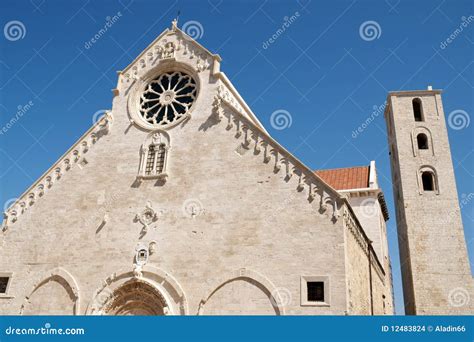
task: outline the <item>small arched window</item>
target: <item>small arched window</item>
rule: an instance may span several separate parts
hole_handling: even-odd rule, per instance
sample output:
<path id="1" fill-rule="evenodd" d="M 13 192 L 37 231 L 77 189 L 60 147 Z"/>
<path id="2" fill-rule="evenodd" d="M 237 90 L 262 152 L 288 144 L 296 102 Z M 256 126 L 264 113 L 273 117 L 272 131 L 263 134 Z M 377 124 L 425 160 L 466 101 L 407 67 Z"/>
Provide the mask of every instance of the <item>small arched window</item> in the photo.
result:
<path id="1" fill-rule="evenodd" d="M 430 171 L 423 171 L 421 175 L 422 184 L 423 188 L 423 191 L 434 191 L 436 190 L 435 177 L 434 173 Z"/>
<path id="2" fill-rule="evenodd" d="M 164 168 L 164 162 L 166 150 L 164 144 L 157 145 L 150 145 L 148 148 L 146 164 L 145 175 L 148 176 L 157 175 L 162 173 Z"/>
<path id="3" fill-rule="evenodd" d="M 427 135 L 423 133 L 419 133 L 417 136 L 417 143 L 418 149 L 422 150 L 426 150 L 429 149 L 428 139 Z"/>
<path id="4" fill-rule="evenodd" d="M 412 100 L 413 111 L 415 120 L 419 122 L 424 121 L 423 115 L 422 104 L 421 100 L 418 98 L 416 98 Z"/>
<path id="5" fill-rule="evenodd" d="M 161 131 L 156 131 L 149 135 L 141 148 L 141 156 L 138 177 L 139 179 L 160 178 L 167 178 L 166 170 L 167 156 L 170 145 L 169 135 L 165 132 L 160 130 Z"/>

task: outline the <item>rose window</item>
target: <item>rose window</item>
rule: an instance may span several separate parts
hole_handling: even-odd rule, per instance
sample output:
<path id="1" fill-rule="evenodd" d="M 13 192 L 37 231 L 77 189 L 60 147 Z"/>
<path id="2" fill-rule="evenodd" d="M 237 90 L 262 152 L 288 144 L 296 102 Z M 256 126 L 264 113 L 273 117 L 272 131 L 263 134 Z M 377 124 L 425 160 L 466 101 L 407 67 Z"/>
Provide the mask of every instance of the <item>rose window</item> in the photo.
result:
<path id="1" fill-rule="evenodd" d="M 149 123 L 155 125 L 168 125 L 178 120 L 187 114 L 190 108 L 195 100 L 197 92 L 197 86 L 195 80 L 189 75 L 182 72 L 168 72 L 162 74 L 148 84 L 140 98 L 140 112 L 143 118 Z"/>

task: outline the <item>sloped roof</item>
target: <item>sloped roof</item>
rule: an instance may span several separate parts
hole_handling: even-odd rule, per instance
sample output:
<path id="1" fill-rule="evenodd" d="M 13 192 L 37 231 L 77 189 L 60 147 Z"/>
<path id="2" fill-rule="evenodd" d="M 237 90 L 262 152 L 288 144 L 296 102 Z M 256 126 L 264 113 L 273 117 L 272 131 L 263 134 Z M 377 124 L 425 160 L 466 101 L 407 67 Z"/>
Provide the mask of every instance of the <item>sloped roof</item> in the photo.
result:
<path id="1" fill-rule="evenodd" d="M 370 166 L 362 166 L 360 167 L 355 167 L 334 169 L 322 170 L 316 170 L 315 173 L 327 183 L 332 187 L 337 190 L 345 190 L 354 189 L 369 188 L 369 180 Z"/>

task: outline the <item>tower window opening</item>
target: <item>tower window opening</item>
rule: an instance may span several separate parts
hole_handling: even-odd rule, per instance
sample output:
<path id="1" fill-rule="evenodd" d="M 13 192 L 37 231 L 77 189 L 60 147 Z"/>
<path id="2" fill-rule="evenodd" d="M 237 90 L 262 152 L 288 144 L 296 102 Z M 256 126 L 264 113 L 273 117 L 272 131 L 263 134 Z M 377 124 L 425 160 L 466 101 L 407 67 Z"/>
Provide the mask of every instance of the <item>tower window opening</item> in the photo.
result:
<path id="1" fill-rule="evenodd" d="M 434 177 L 435 177 L 433 173 L 429 171 L 424 171 L 421 176 L 423 188 L 424 191 L 434 191 L 435 189 L 435 182 Z"/>
<path id="2" fill-rule="evenodd" d="M 422 110 L 422 104 L 420 99 L 419 98 L 415 98 L 412 102 L 413 110 L 415 121 L 419 121 L 418 122 L 424 121 Z"/>
<path id="3" fill-rule="evenodd" d="M 425 150 L 429 149 L 428 140 L 427 134 L 421 133 L 417 135 L 417 141 L 418 149 L 423 150 Z"/>

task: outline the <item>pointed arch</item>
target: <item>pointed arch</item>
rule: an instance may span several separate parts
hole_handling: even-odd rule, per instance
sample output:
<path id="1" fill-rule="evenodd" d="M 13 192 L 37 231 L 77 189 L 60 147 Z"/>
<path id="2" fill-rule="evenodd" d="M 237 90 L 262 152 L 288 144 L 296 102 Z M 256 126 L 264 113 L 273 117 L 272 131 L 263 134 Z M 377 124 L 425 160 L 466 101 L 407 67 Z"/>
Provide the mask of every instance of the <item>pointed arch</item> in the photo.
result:
<path id="1" fill-rule="evenodd" d="M 69 272 L 62 268 L 58 267 L 51 270 L 40 275 L 34 283 L 33 282 L 32 290 L 25 298 L 25 300 L 21 307 L 20 311 L 20 315 L 23 314 L 24 310 L 27 305 L 29 300 L 36 291 L 50 280 L 58 280 L 59 278 L 61 284 L 70 295 L 74 301 L 74 306 L 73 311 L 74 315 L 80 315 L 80 293 L 79 288 L 75 279 Z"/>
<path id="2" fill-rule="evenodd" d="M 197 314 L 200 315 L 204 315 L 206 303 L 221 289 L 228 284 L 237 280 L 244 280 L 253 282 L 261 290 L 267 295 L 275 311 L 276 315 L 285 315 L 285 303 L 287 302 L 287 298 L 283 298 L 288 295 L 287 293 L 288 289 L 283 289 L 276 288 L 274 284 L 267 278 L 259 273 L 245 268 L 242 268 L 228 273 L 215 282 L 211 288 L 211 292 L 201 299 Z"/>

